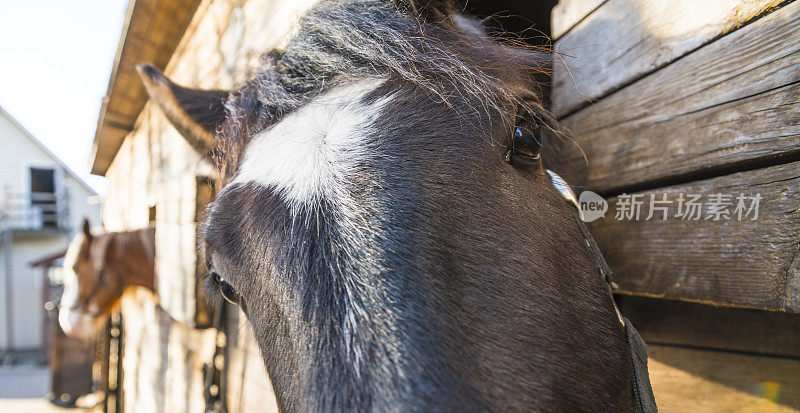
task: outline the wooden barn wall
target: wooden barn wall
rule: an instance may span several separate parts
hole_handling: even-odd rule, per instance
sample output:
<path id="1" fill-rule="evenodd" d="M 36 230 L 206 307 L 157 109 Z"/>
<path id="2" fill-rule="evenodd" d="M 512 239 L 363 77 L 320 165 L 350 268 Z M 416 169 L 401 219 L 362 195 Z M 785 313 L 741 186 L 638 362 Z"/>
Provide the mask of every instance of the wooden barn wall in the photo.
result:
<path id="1" fill-rule="evenodd" d="M 214 350 L 213 330 L 195 328 L 196 292 L 196 253 L 195 220 L 200 212 L 196 207 L 198 178 L 216 176 L 212 166 L 186 144 L 157 108 L 148 103 L 140 114 L 134 129 L 127 137 L 108 170 L 109 189 L 104 212 L 104 221 L 108 230 L 120 230 L 147 226 L 155 207 L 157 296 L 141 290 L 125 297 L 122 304 L 124 338 L 123 353 L 123 401 L 126 412 L 203 412 L 204 408 L 201 366 L 210 360 Z M 291 25 L 315 1 L 243 0 L 206 0 L 201 4 L 166 70 L 167 75 L 180 84 L 209 88 L 230 88 L 241 82 L 263 52 L 283 42 Z M 260 411 L 277 411 L 275 400 L 250 328 L 243 316 L 234 315 L 229 339 L 230 363 L 228 370 L 229 412 Z"/>
<path id="2" fill-rule="evenodd" d="M 633 320 L 650 346 L 651 376 L 660 411 L 800 411 L 800 352 L 800 88 L 800 2 L 773 0 L 561 0 L 552 13 L 552 31 L 559 63 L 554 66 L 552 98 L 554 112 L 573 133 L 574 142 L 565 142 L 559 148 L 568 160 L 555 168 L 580 191 L 589 189 L 609 198 L 609 213 L 590 225 L 619 283 L 623 313 Z M 681 193 L 707 197 L 714 193 L 762 195 L 758 220 L 684 220 L 676 217 L 677 198 Z M 673 201 L 665 219 L 616 220 L 614 211 L 625 195 L 641 195 L 647 204 L 652 194 Z"/>

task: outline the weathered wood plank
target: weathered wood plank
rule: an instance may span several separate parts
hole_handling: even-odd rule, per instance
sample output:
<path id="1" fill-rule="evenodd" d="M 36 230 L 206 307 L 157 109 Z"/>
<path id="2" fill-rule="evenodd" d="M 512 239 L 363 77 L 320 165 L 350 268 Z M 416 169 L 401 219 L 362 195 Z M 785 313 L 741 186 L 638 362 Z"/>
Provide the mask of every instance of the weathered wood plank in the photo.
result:
<path id="1" fill-rule="evenodd" d="M 204 411 L 201 365 L 210 361 L 214 346 L 214 329 L 194 330 L 197 300 L 195 219 L 198 199 L 196 176 L 215 176 L 213 165 L 191 149 L 166 120 L 160 110 L 147 103 L 137 118 L 128 119 L 135 129 L 126 135 L 120 131 L 121 149 L 114 147 L 104 153 L 109 181 L 109 193 L 104 206 L 106 224 L 112 229 L 140 228 L 150 221 L 150 207 L 156 204 L 158 278 L 157 282 L 158 298 L 138 293 L 123 300 L 124 325 L 123 382 L 125 411 L 145 412 Z M 239 83 L 262 52 L 279 45 L 302 12 L 316 0 L 286 1 L 253 0 L 244 2 L 231 0 L 205 1 L 192 0 L 198 10 L 174 53 L 157 57 L 153 63 L 167 66 L 168 75 L 180 83 L 208 88 L 227 88 Z M 277 411 L 275 398 L 270 389 L 258 348 L 248 329 L 250 341 L 231 340 L 234 344 L 228 387 L 235 398 L 248 403 L 231 404 L 231 412 L 252 411 Z M 142 88 L 137 75 L 118 75 L 112 96 L 135 98 L 125 85 Z M 144 26 L 165 23 L 161 16 L 143 16 L 137 10 L 133 26 L 138 27 L 129 36 L 141 36 Z M 126 50 L 128 57 L 156 51 L 146 41 L 135 50 Z M 130 115 L 127 99 L 117 99 L 117 103 Z M 237 349 L 243 349 L 247 358 L 237 358 Z M 170 3 L 162 9 L 169 15 Z M 232 337 L 242 330 L 233 328 Z"/>
<path id="2" fill-rule="evenodd" d="M 264 366 L 264 362 L 258 348 L 252 328 L 240 310 L 238 313 L 230 316 L 232 333 L 228 342 L 229 364 L 226 372 L 228 381 L 227 410 L 231 412 L 247 412 L 251 411 L 268 412 L 278 412 L 277 402 Z"/>
<path id="3" fill-rule="evenodd" d="M 755 0 L 751 1 L 731 0 L 699 1 L 693 0 L 609 0 L 557 41 L 554 50 L 563 57 L 567 66 L 556 65 L 553 78 L 553 110 L 560 117 L 580 107 L 588 101 L 594 101 L 616 89 L 664 66 L 719 36 L 732 31 L 761 15 L 782 2 L 781 0 Z"/>
<path id="4" fill-rule="evenodd" d="M 214 311 L 214 306 L 210 304 L 205 294 L 203 286 L 203 282 L 209 270 L 206 266 L 200 247 L 196 251 L 194 290 L 195 303 L 194 324 L 195 328 L 207 328 L 212 326 Z M 216 194 L 214 180 L 206 177 L 196 177 L 196 188 L 194 220 L 197 233 L 201 227 L 206 208 L 214 198 Z M 195 239 L 200 239 L 198 235 Z"/>
<path id="5" fill-rule="evenodd" d="M 756 356 L 655 345 L 648 345 L 651 382 L 659 411 L 664 413 L 671 412 L 796 412 L 800 407 L 800 360 L 781 358 Z"/>
<path id="6" fill-rule="evenodd" d="M 551 39 L 556 40 L 562 36 L 573 27 L 608 0 L 562 0 L 551 10 Z"/>
<path id="7" fill-rule="evenodd" d="M 762 159 L 793 151 L 800 151 L 800 41 L 800 3 L 793 3 L 748 26 L 726 36 L 671 65 L 566 118 L 563 123 L 571 129 L 589 161 L 588 169 L 582 156 L 574 156 L 563 169 L 579 171 L 571 176 L 574 182 L 598 189 L 609 190 L 656 181 L 668 177 L 701 173 L 726 166 L 732 163 Z"/>
<path id="8" fill-rule="evenodd" d="M 636 194 L 644 204 L 639 219 L 616 219 L 616 213 L 622 210 L 624 197 L 611 198 L 606 216 L 590 224 L 599 245 L 615 274 L 613 279 L 619 284 L 621 293 L 714 303 L 724 305 L 792 312 L 800 312 L 800 170 L 800 161 Z M 681 194 L 687 200 L 693 195 L 700 195 L 699 202 L 703 203 L 699 221 L 676 217 Z M 708 219 L 714 194 L 731 195 L 730 219 Z M 754 213 L 739 220 L 735 210 L 739 194 L 750 198 L 760 195 L 757 220 L 752 220 Z M 651 196 L 658 200 L 665 196 L 670 203 L 655 205 L 667 207 L 667 220 L 662 220 L 663 213 L 656 209 L 653 218 L 648 220 Z M 752 204 L 752 198 L 745 201 L 746 208 Z M 684 203 L 683 213 L 688 209 Z"/>
<path id="9" fill-rule="evenodd" d="M 632 321 L 643 338 L 649 344 L 661 344 L 687 346 L 778 356 L 800 358 L 800 315 L 771 311 L 737 308 L 719 307 L 696 303 L 631 296 L 617 296 L 622 314 Z"/>

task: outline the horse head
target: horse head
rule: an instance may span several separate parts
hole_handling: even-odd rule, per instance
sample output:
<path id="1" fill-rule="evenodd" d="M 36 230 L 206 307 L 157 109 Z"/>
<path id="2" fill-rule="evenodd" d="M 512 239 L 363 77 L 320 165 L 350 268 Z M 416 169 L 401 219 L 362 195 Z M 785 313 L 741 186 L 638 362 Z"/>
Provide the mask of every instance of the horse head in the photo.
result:
<path id="1" fill-rule="evenodd" d="M 138 286 L 154 291 L 153 248 L 152 229 L 118 232 L 93 233 L 88 220 L 84 220 L 82 231 L 70 242 L 64 260 L 64 290 L 60 301 L 58 321 L 62 329 L 67 335 L 86 339 L 90 338 L 99 326 L 106 320 L 128 288 Z"/>
<path id="2" fill-rule="evenodd" d="M 564 135 L 552 115 L 545 110 L 532 75 L 546 68 L 541 53 L 506 45 L 485 34 L 477 20 L 455 13 L 449 2 L 393 3 L 370 0 L 321 2 L 300 20 L 299 29 L 285 49 L 268 52 L 253 78 L 234 91 L 201 91 L 179 86 L 151 66 L 138 67 L 150 96 L 193 146 L 210 155 L 220 168 L 222 189 L 207 211 L 201 242 L 210 273 L 208 285 L 242 308 L 253 328 L 280 405 L 287 411 L 364 411 L 543 410 L 547 411 L 630 410 L 631 357 L 611 296 L 571 208 L 555 188 L 539 153 L 546 136 Z"/>

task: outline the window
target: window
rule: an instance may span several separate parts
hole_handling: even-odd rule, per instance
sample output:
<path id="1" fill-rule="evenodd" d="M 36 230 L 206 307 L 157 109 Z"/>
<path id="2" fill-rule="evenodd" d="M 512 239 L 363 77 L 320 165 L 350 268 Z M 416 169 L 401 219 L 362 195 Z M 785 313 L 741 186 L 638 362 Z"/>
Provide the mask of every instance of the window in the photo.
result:
<path id="1" fill-rule="evenodd" d="M 30 189 L 31 193 L 38 192 L 55 194 L 55 170 L 47 168 L 30 168 Z"/>
<path id="2" fill-rule="evenodd" d="M 32 212 L 41 217 L 41 222 L 44 227 L 58 227 L 58 210 L 56 196 L 56 187 L 55 170 L 51 168 L 38 168 L 30 167 L 30 191 Z"/>

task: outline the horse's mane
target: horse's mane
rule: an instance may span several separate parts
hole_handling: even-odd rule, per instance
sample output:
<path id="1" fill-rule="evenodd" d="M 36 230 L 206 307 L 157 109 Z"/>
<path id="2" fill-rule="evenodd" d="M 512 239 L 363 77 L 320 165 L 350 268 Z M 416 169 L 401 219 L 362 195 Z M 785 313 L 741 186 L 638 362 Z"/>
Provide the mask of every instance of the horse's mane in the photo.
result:
<path id="1" fill-rule="evenodd" d="M 129 249 L 139 243 L 143 249 L 153 248 L 153 245 L 144 245 L 146 237 L 141 236 L 143 231 L 149 231 L 148 227 L 142 229 L 138 229 L 123 231 L 116 231 L 112 232 L 98 231 L 93 230 L 93 239 L 95 244 L 95 248 L 99 248 L 104 251 L 108 242 L 113 242 L 115 246 L 113 259 L 120 260 L 124 258 L 129 253 Z M 106 244 L 101 247 L 96 246 L 101 244 Z"/>
<path id="2" fill-rule="evenodd" d="M 554 131 L 559 131 L 553 116 L 542 106 L 532 75 L 547 70 L 537 49 L 505 46 L 483 33 L 477 22 L 465 17 L 444 17 L 440 14 L 417 14 L 408 12 L 407 8 L 378 0 L 346 0 L 321 2 L 300 20 L 298 32 L 283 50 L 274 50 L 264 55 L 262 65 L 245 85 L 231 95 L 226 103 L 227 119 L 220 132 L 220 154 L 217 160 L 223 172 L 223 183 L 235 170 L 244 147 L 251 136 L 279 120 L 285 114 L 299 107 L 310 99 L 343 82 L 368 78 L 389 78 L 411 83 L 445 104 L 466 103 L 478 113 L 464 113 L 465 121 L 498 118 L 505 122 L 513 122 L 516 115 L 526 116 Z"/>

